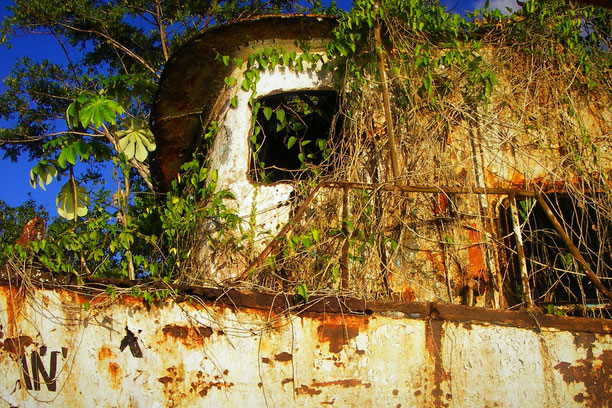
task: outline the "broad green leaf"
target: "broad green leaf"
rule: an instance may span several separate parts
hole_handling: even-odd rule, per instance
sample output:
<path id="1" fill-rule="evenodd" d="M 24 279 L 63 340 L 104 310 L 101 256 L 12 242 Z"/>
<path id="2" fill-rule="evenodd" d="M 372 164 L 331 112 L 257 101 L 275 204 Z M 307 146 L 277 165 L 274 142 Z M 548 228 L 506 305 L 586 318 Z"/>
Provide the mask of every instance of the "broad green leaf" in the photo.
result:
<path id="1" fill-rule="evenodd" d="M 82 217 L 86 215 L 88 211 L 88 206 L 90 201 L 89 196 L 85 187 L 81 187 L 77 183 L 74 189 L 72 182 L 68 181 L 62 188 L 56 199 L 57 211 L 60 216 L 68 220 L 74 220 L 77 216 Z M 76 196 L 76 210 L 75 207 L 75 194 Z"/>
<path id="2" fill-rule="evenodd" d="M 45 162 L 39 162 L 30 172 L 30 183 L 33 189 L 36 187 L 37 180 L 39 185 L 45 191 L 45 185 L 50 184 L 53 179 L 57 176 L 57 171 L 56 167 L 52 165 Z"/>
<path id="3" fill-rule="evenodd" d="M 96 95 L 85 102 L 80 110 L 78 114 L 80 123 L 83 127 L 87 127 L 89 124 L 93 124 L 97 128 L 101 126 L 105 121 L 112 124 L 116 123 L 116 115 L 121 114 L 124 112 L 123 108 L 117 102 L 102 95 Z"/>
<path id="4" fill-rule="evenodd" d="M 73 165 L 76 164 L 76 160 L 77 152 L 76 148 L 73 144 L 69 144 L 71 145 L 66 146 L 62 149 L 58 158 L 58 163 L 63 169 L 67 168 L 66 161 Z"/>
<path id="5" fill-rule="evenodd" d="M 135 158 L 142 163 L 147 157 L 149 152 L 155 150 L 156 147 L 152 133 L 148 127 L 142 126 L 143 127 L 131 125 L 128 130 L 118 132 L 119 140 L 119 146 L 121 150 L 125 155 L 127 159 Z"/>

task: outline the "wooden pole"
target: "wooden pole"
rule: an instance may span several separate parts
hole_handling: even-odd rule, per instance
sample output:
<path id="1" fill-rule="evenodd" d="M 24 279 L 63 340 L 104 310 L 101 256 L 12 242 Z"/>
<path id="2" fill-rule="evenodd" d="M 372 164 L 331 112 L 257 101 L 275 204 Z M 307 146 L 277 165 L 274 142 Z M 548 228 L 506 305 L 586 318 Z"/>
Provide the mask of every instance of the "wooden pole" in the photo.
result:
<path id="1" fill-rule="evenodd" d="M 389 93 L 387 84 L 385 64 L 380 26 L 378 16 L 375 17 L 374 30 L 377 56 L 381 81 L 383 90 L 383 100 L 388 138 L 388 147 L 390 154 L 393 177 L 396 181 L 399 178 L 400 174 L 396 147 L 396 143 L 394 131 L 393 118 L 391 112 Z M 379 8 L 378 3 L 375 7 L 375 13 L 376 15 Z"/>
<path id="2" fill-rule="evenodd" d="M 525 303 L 528 308 L 534 308 L 534 303 L 531 294 L 530 284 L 523 244 L 522 236 L 520 228 L 520 223 L 516 201 L 516 195 L 510 195 L 509 198 L 513 229 L 520 272 L 523 285 L 524 299 Z"/>
<path id="3" fill-rule="evenodd" d="M 345 221 L 348 217 L 348 188 L 343 188 L 342 209 L 342 232 L 345 240 L 342 247 L 341 254 L 341 261 L 340 265 L 341 273 L 341 281 L 342 289 L 346 290 L 348 289 L 349 269 L 349 238 L 350 232 L 347 224 Z"/>

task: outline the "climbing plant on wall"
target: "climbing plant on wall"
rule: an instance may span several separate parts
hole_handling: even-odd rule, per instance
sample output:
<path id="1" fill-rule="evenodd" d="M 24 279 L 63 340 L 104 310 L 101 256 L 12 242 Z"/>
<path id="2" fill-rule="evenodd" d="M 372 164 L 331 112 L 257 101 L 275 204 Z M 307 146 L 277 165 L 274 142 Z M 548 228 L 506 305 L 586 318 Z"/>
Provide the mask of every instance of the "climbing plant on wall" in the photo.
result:
<path id="1" fill-rule="evenodd" d="M 602 166 L 601 149 L 606 149 L 605 128 L 609 126 L 610 74 L 609 33 L 610 11 L 567 2 L 525 2 L 518 11 L 506 15 L 497 10 L 480 9 L 463 18 L 427 1 L 356 1 L 351 12 L 343 15 L 324 56 L 324 69 L 336 74 L 342 102 L 340 112 L 344 125 L 340 138 L 325 144 L 328 173 L 310 172 L 310 185 L 301 180 L 294 185 L 307 203 L 311 193 L 322 186 L 345 187 L 325 195 L 328 205 L 319 201 L 288 223 L 293 224 L 255 259 L 246 255 L 248 266 L 241 275 L 275 290 L 353 290 L 357 295 L 376 296 L 390 292 L 390 279 L 400 280 L 397 266 L 424 270 L 418 253 L 439 253 L 446 276 L 441 276 L 436 296 L 451 303 L 480 285 L 477 280 L 499 287 L 508 283 L 499 274 L 504 262 L 513 262 L 510 255 L 497 262 L 493 246 L 512 254 L 514 246 L 494 237 L 480 245 L 487 263 L 476 278 L 469 275 L 462 265 L 474 243 L 455 231 L 474 228 L 481 235 L 495 227 L 488 211 L 489 202 L 445 193 L 481 186 L 485 164 L 476 162 L 486 154 L 469 146 L 503 146 L 520 151 L 559 147 L 559 155 L 543 166 L 550 177 L 560 179 L 564 194 L 574 197 L 574 208 L 587 207 L 596 213 L 598 229 L 608 231 L 611 212 L 608 192 L 607 175 Z M 250 54 L 243 78 L 225 78 L 228 84 L 239 83 L 250 94 L 254 123 L 251 146 L 255 182 L 270 182 L 269 177 L 262 122 L 268 121 L 269 133 L 291 128 L 298 120 L 275 114 L 279 107 L 266 105 L 257 96 L 257 82 L 261 72 L 281 66 L 299 71 L 319 61 L 305 46 L 302 53 L 269 47 Z M 532 262 L 532 279 L 538 287 L 533 294 L 539 302 L 587 300 L 582 282 L 566 276 L 581 276 L 578 269 L 568 272 L 567 254 L 547 255 L 560 260 L 538 258 Z M 422 196 L 377 187 L 386 183 L 423 186 L 441 194 L 426 196 L 427 205 L 416 205 Z M 594 101 L 604 127 L 596 137 L 587 130 L 588 115 L 576 107 Z M 591 246 L 577 234 L 587 251 L 609 251 L 608 232 L 600 245 Z M 525 188 L 546 188 L 538 179 L 521 179 L 519 186 Z M 611 270 L 608 257 L 599 257 L 596 266 L 607 277 Z M 280 138 L 289 153 L 299 137 L 292 134 Z M 525 300 L 527 293 L 507 287 L 507 296 Z M 580 286 L 583 295 L 575 296 L 574 284 Z M 538 240 L 535 234 L 526 233 L 528 240 Z M 219 56 L 220 61 L 231 64 L 229 57 Z M 554 266 L 545 270 L 540 267 L 545 262 Z"/>

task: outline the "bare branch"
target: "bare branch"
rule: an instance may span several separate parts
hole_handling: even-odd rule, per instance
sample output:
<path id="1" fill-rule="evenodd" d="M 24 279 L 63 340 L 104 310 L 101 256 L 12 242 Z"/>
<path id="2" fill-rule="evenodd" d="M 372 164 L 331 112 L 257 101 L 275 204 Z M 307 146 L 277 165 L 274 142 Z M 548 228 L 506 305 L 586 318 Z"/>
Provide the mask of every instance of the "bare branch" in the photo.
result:
<path id="1" fill-rule="evenodd" d="M 110 43 L 113 47 L 122 51 L 129 56 L 141 64 L 158 78 L 159 78 L 159 74 L 156 69 L 149 64 L 140 56 L 113 38 L 109 35 L 100 31 L 95 30 L 91 30 L 81 29 L 70 25 L 65 23 L 60 23 L 60 25 L 70 30 L 81 32 L 90 33 L 100 37 L 104 39 Z"/>
<path id="2" fill-rule="evenodd" d="M 156 12 L 154 16 L 156 21 L 159 32 L 162 49 L 165 61 L 168 61 L 169 57 L 169 51 L 167 41 L 167 37 L 164 25 L 163 24 L 163 20 L 162 11 L 161 7 L 160 0 L 156 0 L 155 3 L 156 8 Z"/>

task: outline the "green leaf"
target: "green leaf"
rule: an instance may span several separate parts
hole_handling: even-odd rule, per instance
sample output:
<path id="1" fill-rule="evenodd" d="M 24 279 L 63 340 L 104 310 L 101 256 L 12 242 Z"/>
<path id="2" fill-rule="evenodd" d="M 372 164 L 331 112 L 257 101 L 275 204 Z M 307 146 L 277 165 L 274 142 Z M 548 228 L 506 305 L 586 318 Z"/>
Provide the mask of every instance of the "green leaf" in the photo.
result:
<path id="1" fill-rule="evenodd" d="M 237 108 L 237 96 L 233 96 L 230 101 L 230 105 L 234 108 Z"/>
<path id="2" fill-rule="evenodd" d="M 68 181 L 62 188 L 59 193 L 56 200 L 57 209 L 60 216 L 68 220 L 74 220 L 77 216 L 82 217 L 86 215 L 88 211 L 88 206 L 90 202 L 89 196 L 85 187 L 81 187 L 77 184 L 73 187 L 72 181 Z M 75 194 L 76 196 L 76 201 L 77 207 L 75 210 Z"/>
<path id="3" fill-rule="evenodd" d="M 279 108 L 275 112 L 277 118 L 279 122 L 284 123 L 285 119 L 285 112 L 284 110 Z"/>
<path id="4" fill-rule="evenodd" d="M 62 149 L 58 158 L 58 163 L 63 169 L 67 168 L 66 162 L 70 163 L 71 165 L 75 165 L 77 156 L 78 149 L 77 145 L 73 143 L 66 146 Z"/>
<path id="5" fill-rule="evenodd" d="M 67 126 L 71 129 L 75 129 L 79 127 L 80 123 L 78 114 L 79 106 L 80 105 L 76 100 L 70 104 L 66 110 L 66 122 Z"/>
<path id="6" fill-rule="evenodd" d="M 301 297 L 307 304 L 309 298 L 308 289 L 306 285 L 307 284 L 300 284 L 296 289 L 297 295 Z"/>
<path id="7" fill-rule="evenodd" d="M 288 141 L 287 145 L 287 149 L 289 150 L 294 146 L 298 139 L 294 136 L 291 136 Z"/>
<path id="8" fill-rule="evenodd" d="M 265 116 L 266 120 L 270 120 L 271 116 L 272 116 L 273 110 L 269 107 L 265 106 L 263 110 L 264 118 Z"/>
<path id="9" fill-rule="evenodd" d="M 41 161 L 30 172 L 30 183 L 33 189 L 36 187 L 37 180 L 39 185 L 45 191 L 45 185 L 50 184 L 53 179 L 57 176 L 57 171 L 56 167 L 52 165 L 45 162 Z"/>
<path id="10" fill-rule="evenodd" d="M 97 128 L 101 126 L 105 121 L 111 124 L 116 123 L 116 115 L 121 114 L 124 112 L 123 108 L 117 102 L 102 95 L 96 95 L 83 104 L 83 107 L 78 111 L 79 120 L 82 126 L 86 127 L 90 124 L 92 124 Z"/>
<path id="11" fill-rule="evenodd" d="M 291 59 L 290 55 L 286 52 L 282 54 L 282 61 L 283 65 L 288 66 L 289 66 Z"/>
<path id="12" fill-rule="evenodd" d="M 152 133 L 146 125 L 142 124 L 138 125 L 133 124 L 126 130 L 117 132 L 119 138 L 119 146 L 121 150 L 125 155 L 128 160 L 134 157 L 138 161 L 143 162 L 147 157 L 149 152 L 153 151 L 156 147 Z"/>

